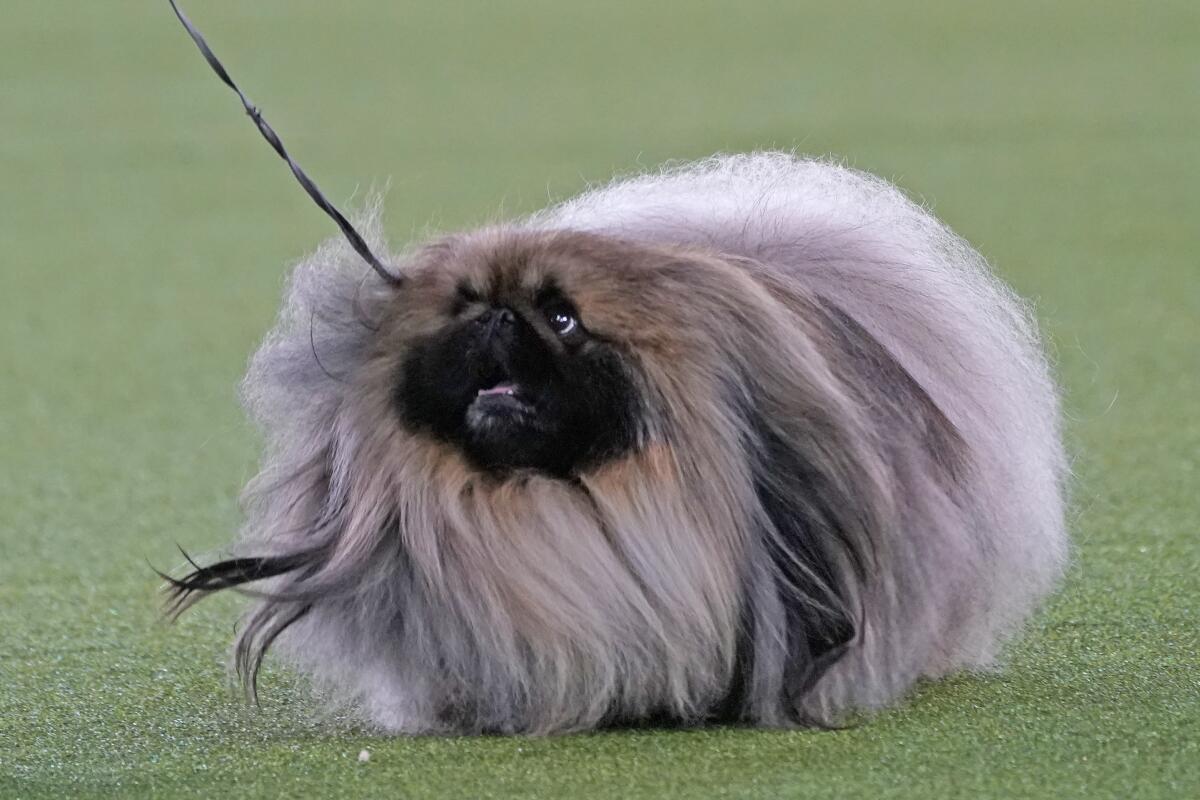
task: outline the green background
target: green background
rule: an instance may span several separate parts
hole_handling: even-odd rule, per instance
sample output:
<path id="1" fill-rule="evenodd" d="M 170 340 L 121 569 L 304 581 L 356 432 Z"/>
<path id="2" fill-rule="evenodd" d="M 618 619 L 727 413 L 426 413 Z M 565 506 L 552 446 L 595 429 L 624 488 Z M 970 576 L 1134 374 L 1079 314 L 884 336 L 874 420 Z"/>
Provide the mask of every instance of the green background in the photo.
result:
<path id="1" fill-rule="evenodd" d="M 192 0 L 189 10 L 240 82 L 331 197 L 347 205 L 390 178 L 386 220 L 394 242 L 530 210 L 592 182 L 671 159 L 773 146 L 830 155 L 896 180 L 978 246 L 1039 311 L 1066 391 L 1074 469 L 1074 562 L 1067 581 L 998 675 L 961 677 L 921 688 L 907 704 L 844 732 L 628 731 L 548 739 L 380 739 L 320 718 L 288 674 L 268 667 L 262 711 L 246 710 L 224 681 L 223 658 L 239 599 L 214 598 L 172 628 L 158 621 L 154 566 L 177 566 L 176 542 L 209 553 L 227 542 L 239 521 L 235 494 L 252 471 L 258 443 L 236 404 L 235 387 L 247 357 L 274 318 L 286 266 L 333 232 L 247 122 L 160 1 L 8 0 L 0 21 L 0 796 L 695 797 L 1200 797 L 1200 544 L 1200 7 L 1196 3 L 1014 2 L 995 3 L 563 2 L 438 3 Z"/>

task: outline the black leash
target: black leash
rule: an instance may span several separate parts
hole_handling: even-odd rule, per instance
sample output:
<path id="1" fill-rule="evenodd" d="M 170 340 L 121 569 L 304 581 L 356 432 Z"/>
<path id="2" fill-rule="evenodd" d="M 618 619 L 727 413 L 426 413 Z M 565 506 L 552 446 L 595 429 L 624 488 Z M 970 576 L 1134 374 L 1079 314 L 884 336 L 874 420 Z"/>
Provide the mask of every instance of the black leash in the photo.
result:
<path id="1" fill-rule="evenodd" d="M 212 51 L 204 38 L 180 9 L 174 0 L 169 0 L 172 9 L 210 66 L 220 79 L 238 95 L 246 112 L 254 122 L 261 134 L 283 160 L 287 163 L 296 179 L 317 205 L 334 220 L 355 251 L 389 284 L 400 285 L 403 281 L 402 277 L 388 270 L 373 253 L 361 235 L 336 207 L 330 202 L 302 169 L 289 155 L 279 137 L 232 79 L 222 64 Z"/>

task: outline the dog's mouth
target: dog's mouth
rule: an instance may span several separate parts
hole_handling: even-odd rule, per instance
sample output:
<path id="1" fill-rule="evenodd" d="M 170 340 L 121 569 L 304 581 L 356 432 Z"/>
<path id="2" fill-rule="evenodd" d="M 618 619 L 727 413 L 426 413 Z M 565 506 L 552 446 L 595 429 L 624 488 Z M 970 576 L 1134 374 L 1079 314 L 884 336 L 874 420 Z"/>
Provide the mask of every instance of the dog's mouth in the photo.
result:
<path id="1" fill-rule="evenodd" d="M 501 377 L 491 376 L 477 389 L 464 414 L 464 444 L 474 460 L 486 466 L 506 469 L 536 465 L 538 454 L 554 430 L 552 409 L 546 407 L 544 402 L 547 398 L 531 389 L 529 384 L 520 382 L 508 374 Z"/>
<path id="2" fill-rule="evenodd" d="M 494 407 L 498 409 L 509 408 L 516 410 L 522 409 L 532 411 L 533 404 L 527 393 L 515 381 L 503 380 L 489 387 L 479 389 L 472 406 L 478 406 L 482 404 L 487 407 Z"/>
<path id="3" fill-rule="evenodd" d="M 464 423 L 470 439 L 477 445 L 486 442 L 491 447 L 503 450 L 515 445 L 516 441 L 531 434 L 544 433 L 547 419 L 543 384 L 535 379 L 537 364 L 526 364 L 523 370 L 509 354 L 498 353 L 493 363 L 478 372 L 474 392 L 465 411 Z"/>
<path id="4" fill-rule="evenodd" d="M 489 388 L 479 389 L 476 397 L 495 396 L 499 395 L 511 397 L 518 397 L 518 386 L 513 382 L 503 381 Z"/>
<path id="5" fill-rule="evenodd" d="M 507 418 L 513 421 L 528 421 L 536 412 L 536 401 L 527 390 L 511 379 L 504 379 L 479 390 L 467 411 L 467 421 L 473 426 L 485 422 L 492 422 Z"/>

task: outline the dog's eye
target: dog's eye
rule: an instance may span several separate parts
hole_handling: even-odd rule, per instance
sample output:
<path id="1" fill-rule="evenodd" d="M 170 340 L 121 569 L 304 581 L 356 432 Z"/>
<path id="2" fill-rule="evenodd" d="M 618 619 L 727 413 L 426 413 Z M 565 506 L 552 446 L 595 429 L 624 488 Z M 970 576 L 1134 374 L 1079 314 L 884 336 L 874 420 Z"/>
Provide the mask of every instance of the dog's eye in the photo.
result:
<path id="1" fill-rule="evenodd" d="M 546 313 L 547 322 L 553 331 L 560 336 L 567 336 L 574 332 L 578 329 L 579 325 L 577 318 L 569 309 L 561 306 L 549 309 Z"/>

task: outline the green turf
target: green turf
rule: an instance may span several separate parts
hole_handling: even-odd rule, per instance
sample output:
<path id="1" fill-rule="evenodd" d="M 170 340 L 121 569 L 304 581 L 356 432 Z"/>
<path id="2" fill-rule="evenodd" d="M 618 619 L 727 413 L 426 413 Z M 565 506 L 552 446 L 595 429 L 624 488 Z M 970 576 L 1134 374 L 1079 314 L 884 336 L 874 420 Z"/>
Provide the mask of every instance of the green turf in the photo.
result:
<path id="1" fill-rule="evenodd" d="M 643 2 L 365 3 L 191 0 L 191 13 L 306 166 L 339 201 L 391 177 L 387 226 L 398 243 L 427 227 L 459 227 L 534 208 L 589 181 L 668 159 L 769 146 L 832 154 L 900 181 L 981 248 L 1022 293 L 1035 298 L 1066 387 L 1075 465 L 1075 562 L 1064 587 L 997 677 L 962 677 L 921 689 L 907 705 L 843 732 L 618 732 L 553 739 L 382 739 L 320 720 L 288 674 L 268 668 L 263 711 L 247 711 L 223 681 L 223 656 L 238 600 L 210 600 L 174 628 L 157 622 L 154 565 L 177 565 L 176 541 L 203 552 L 221 546 L 238 524 L 235 493 L 252 470 L 257 446 L 233 393 L 246 358 L 274 316 L 285 266 L 331 232 L 205 67 L 162 2 L 14 2 L 0 19 L 0 797 L 124 796 L 503 797 L 1200 797 L 1200 108 L 1200 10 L 1194 2 L 925 4 Z"/>

